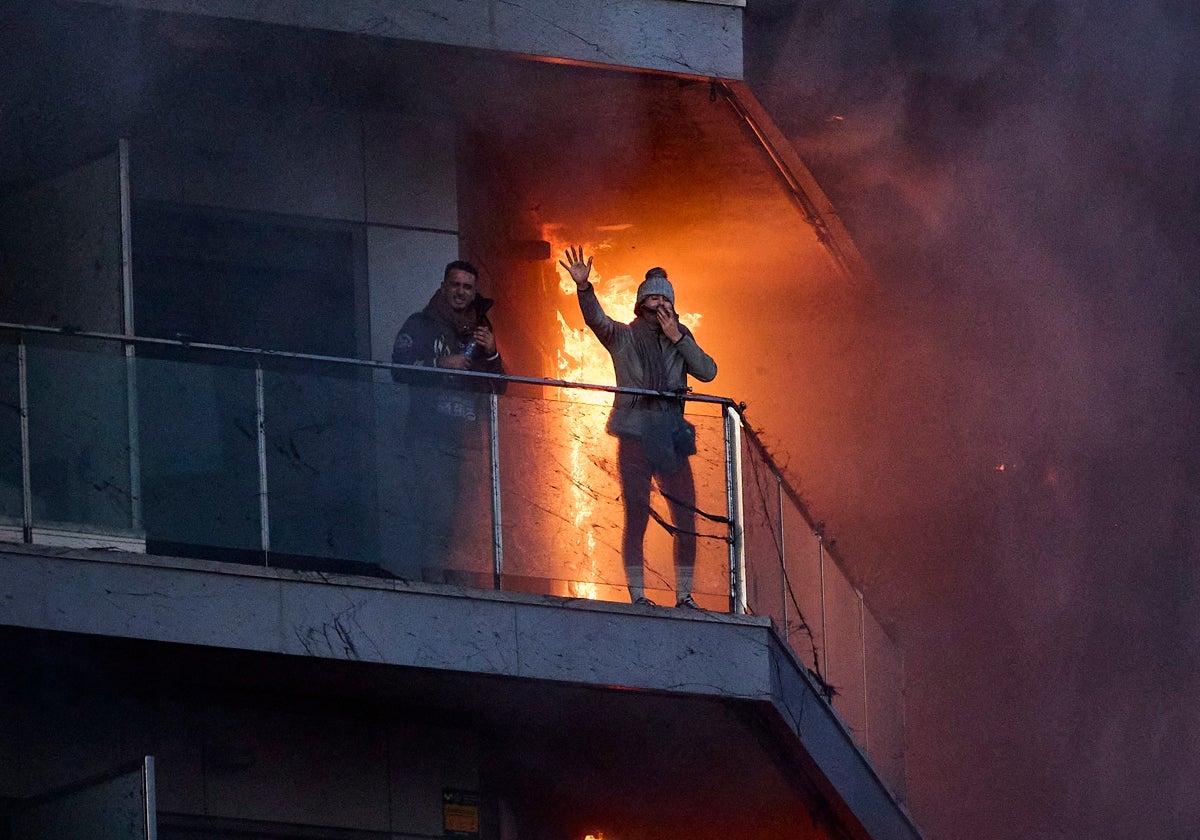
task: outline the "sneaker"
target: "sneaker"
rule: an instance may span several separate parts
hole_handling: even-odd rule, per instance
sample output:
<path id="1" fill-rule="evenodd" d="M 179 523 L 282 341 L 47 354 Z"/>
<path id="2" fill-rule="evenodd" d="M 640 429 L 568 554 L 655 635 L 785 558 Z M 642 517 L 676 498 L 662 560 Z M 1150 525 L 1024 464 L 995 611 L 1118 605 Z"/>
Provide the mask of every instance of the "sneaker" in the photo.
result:
<path id="1" fill-rule="evenodd" d="M 645 596 L 641 596 L 636 599 L 631 603 L 641 606 L 648 606 L 653 607 L 658 605 Z"/>
<path id="2" fill-rule="evenodd" d="M 702 608 L 698 605 L 690 594 L 685 597 L 677 601 L 676 606 L 678 608 L 686 608 L 698 610 L 702 610 Z"/>

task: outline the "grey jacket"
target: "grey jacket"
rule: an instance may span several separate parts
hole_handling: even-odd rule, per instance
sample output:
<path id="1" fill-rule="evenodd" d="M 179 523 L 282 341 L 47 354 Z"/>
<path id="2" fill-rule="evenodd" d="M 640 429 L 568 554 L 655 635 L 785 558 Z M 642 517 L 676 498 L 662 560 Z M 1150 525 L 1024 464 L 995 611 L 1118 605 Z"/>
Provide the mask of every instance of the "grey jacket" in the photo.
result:
<path id="1" fill-rule="evenodd" d="M 578 292 L 579 303 L 585 322 L 612 356 L 617 386 L 639 388 L 646 388 L 644 365 L 638 355 L 631 325 L 617 322 L 605 314 L 591 285 Z M 688 375 L 704 382 L 714 380 L 718 367 L 710 355 L 701 349 L 690 332 L 684 328 L 684 337 L 674 344 L 664 335 L 658 334 L 658 343 L 663 356 L 667 382 L 664 390 L 679 391 L 686 388 Z M 608 433 L 619 436 L 641 437 L 647 426 L 647 412 L 681 411 L 681 404 L 674 400 L 617 393 L 607 427 Z"/>

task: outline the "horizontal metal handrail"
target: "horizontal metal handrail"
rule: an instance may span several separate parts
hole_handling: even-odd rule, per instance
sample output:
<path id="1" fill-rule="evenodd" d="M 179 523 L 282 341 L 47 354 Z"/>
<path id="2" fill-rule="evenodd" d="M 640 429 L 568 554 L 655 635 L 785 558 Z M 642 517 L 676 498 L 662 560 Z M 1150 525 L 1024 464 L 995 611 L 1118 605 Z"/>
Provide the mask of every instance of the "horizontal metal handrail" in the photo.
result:
<path id="1" fill-rule="evenodd" d="M 748 440 L 762 458 L 774 477 L 780 481 L 785 494 L 815 533 L 823 533 L 823 524 L 813 519 L 799 493 L 790 482 L 746 417 L 746 403 L 726 396 L 654 390 L 507 374 L 439 369 L 439 375 L 456 376 L 539 386 L 630 395 L 663 397 L 706 404 L 714 404 L 734 410 L 741 419 Z M 380 370 L 428 373 L 429 367 L 344 357 L 177 339 L 131 335 L 53 326 L 0 322 L 0 330 L 87 339 L 124 345 L 139 345 L 210 351 L 255 357 L 317 362 Z M 835 551 L 830 551 L 832 559 L 849 578 L 845 564 Z"/>
<path id="2" fill-rule="evenodd" d="M 319 362 L 374 369 L 429 373 L 430 367 L 316 354 L 219 344 L 215 343 L 119 334 L 60 327 L 0 322 L 0 330 L 89 339 L 129 345 L 164 346 L 195 350 L 204 350 L 251 356 Z M 740 413 L 746 406 L 728 397 L 696 393 L 689 391 L 663 391 L 515 375 L 438 368 L 439 375 L 458 376 L 523 384 L 644 396 L 655 396 L 732 407 Z"/>
<path id="3" fill-rule="evenodd" d="M 714 404 L 734 410 L 740 417 L 749 442 L 757 450 L 774 477 L 780 481 L 784 492 L 814 533 L 821 533 L 824 525 L 813 519 L 799 493 L 787 478 L 746 417 L 746 403 L 726 396 L 679 392 L 660 391 L 566 380 L 448 369 L 439 369 L 439 375 L 454 376 L 558 388 L 643 396 L 656 396 L 706 404 Z M 344 357 L 177 339 L 131 335 L 53 326 L 0 322 L 0 330 L 87 339 L 124 345 L 139 345 L 210 351 L 255 357 L 317 362 L 380 370 L 428 373 L 429 367 Z M 846 575 L 845 564 L 835 551 L 830 551 L 832 558 Z"/>

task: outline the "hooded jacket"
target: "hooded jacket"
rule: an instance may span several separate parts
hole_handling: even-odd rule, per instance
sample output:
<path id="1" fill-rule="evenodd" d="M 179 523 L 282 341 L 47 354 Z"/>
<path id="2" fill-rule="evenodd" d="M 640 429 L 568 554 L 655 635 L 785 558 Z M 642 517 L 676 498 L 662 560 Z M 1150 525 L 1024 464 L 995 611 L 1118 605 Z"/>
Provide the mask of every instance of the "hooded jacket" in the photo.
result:
<path id="1" fill-rule="evenodd" d="M 494 301 L 477 295 L 467 313 L 457 316 L 458 324 L 439 301 L 441 293 L 440 287 L 425 308 L 409 317 L 401 328 L 394 342 L 392 363 L 436 368 L 438 359 L 461 353 L 463 349 L 463 330 L 478 325 L 492 326 L 486 314 Z M 393 380 L 414 386 L 410 396 L 409 422 L 418 428 L 436 429 L 441 424 L 477 420 L 480 411 L 479 392 L 493 391 L 493 383 L 449 374 L 392 370 Z M 474 355 L 471 359 L 470 371 L 504 374 L 503 364 L 498 353 L 495 358 L 484 359 Z M 503 382 L 496 390 L 503 392 Z"/>

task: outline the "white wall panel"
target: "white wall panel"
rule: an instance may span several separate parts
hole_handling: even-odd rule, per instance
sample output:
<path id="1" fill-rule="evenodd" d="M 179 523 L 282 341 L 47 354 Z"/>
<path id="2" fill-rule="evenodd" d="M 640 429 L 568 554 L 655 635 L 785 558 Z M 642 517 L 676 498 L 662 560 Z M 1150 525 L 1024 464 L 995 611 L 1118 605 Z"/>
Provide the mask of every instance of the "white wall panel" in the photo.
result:
<path id="1" fill-rule="evenodd" d="M 393 342 L 398 331 L 407 317 L 425 306 L 441 281 L 445 265 L 458 257 L 458 238 L 455 234 L 376 227 L 370 227 L 367 232 L 372 344 L 372 358 L 390 362 Z"/>

